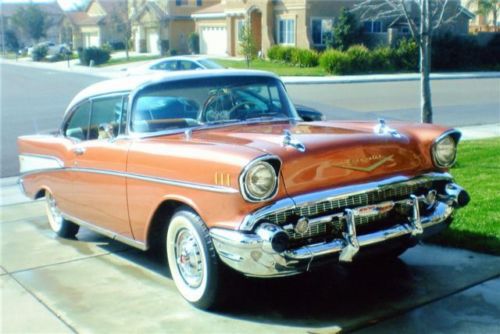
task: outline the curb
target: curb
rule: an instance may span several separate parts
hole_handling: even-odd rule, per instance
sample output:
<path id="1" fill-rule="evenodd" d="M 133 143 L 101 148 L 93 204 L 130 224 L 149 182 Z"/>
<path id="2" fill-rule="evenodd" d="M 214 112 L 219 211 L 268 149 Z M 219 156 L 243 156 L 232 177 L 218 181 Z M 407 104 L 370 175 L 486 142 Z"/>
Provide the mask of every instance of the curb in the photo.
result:
<path id="1" fill-rule="evenodd" d="M 309 77 L 285 76 L 281 77 L 284 83 L 289 85 L 298 84 L 302 85 L 307 84 L 338 84 L 361 83 L 395 82 L 412 81 L 420 81 L 420 74 L 416 73 L 412 73 L 410 74 L 373 75 L 332 76 L 334 77 Z M 500 72 L 471 72 L 469 73 L 434 73 L 430 75 L 431 80 L 453 80 L 476 79 L 485 79 L 500 78 Z"/>

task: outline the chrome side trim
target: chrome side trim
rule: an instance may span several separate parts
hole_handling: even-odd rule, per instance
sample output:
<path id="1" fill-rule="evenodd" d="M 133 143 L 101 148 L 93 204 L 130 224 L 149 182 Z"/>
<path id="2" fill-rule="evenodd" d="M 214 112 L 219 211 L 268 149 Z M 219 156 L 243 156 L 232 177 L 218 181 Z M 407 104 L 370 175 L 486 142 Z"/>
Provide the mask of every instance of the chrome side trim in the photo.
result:
<path id="1" fill-rule="evenodd" d="M 69 170 L 78 172 L 87 173 L 101 174 L 121 177 L 125 177 L 131 179 L 135 179 L 149 182 L 158 183 L 174 186 L 209 191 L 213 192 L 226 193 L 238 193 L 238 190 L 232 188 L 221 186 L 210 185 L 190 182 L 186 181 L 180 181 L 164 178 L 143 175 L 139 174 L 131 173 L 127 173 L 108 170 L 103 170 L 87 168 L 68 168 Z"/>
<path id="2" fill-rule="evenodd" d="M 80 219 L 64 213 L 61 215 L 66 219 L 71 221 L 79 225 L 87 228 L 95 232 L 110 238 L 121 242 L 144 251 L 148 249 L 146 244 L 124 236 L 117 233 L 101 227 L 95 225 L 87 222 Z"/>
<path id="3" fill-rule="evenodd" d="M 272 213 L 277 213 L 293 209 L 311 205 L 319 201 L 330 201 L 343 196 L 351 196 L 386 187 L 389 187 L 401 182 L 409 182 L 413 180 L 421 181 L 426 179 L 433 180 L 445 180 L 452 181 L 452 176 L 447 173 L 428 173 L 413 178 L 402 176 L 397 176 L 373 182 L 362 184 L 329 189 L 322 191 L 296 196 L 292 198 L 285 198 L 277 201 L 269 206 L 264 207 L 246 216 L 240 225 L 238 230 L 247 231 L 251 231 L 254 227 L 258 220 Z"/>
<path id="4" fill-rule="evenodd" d="M 158 183 L 174 186 L 220 193 L 235 194 L 240 192 L 238 190 L 228 187 L 196 183 L 185 181 L 180 181 L 164 178 L 143 175 L 132 173 L 127 173 L 109 170 L 104 170 L 87 168 L 69 167 L 65 167 L 61 168 L 52 168 L 42 169 L 25 172 L 20 175 L 21 180 L 24 176 L 45 172 L 72 171 L 84 173 L 90 173 L 114 176 L 140 180 L 149 182 Z"/>
<path id="5" fill-rule="evenodd" d="M 20 173 L 22 174 L 30 172 L 49 170 L 60 169 L 64 168 L 64 163 L 58 158 L 54 156 L 47 155 L 31 154 L 19 154 Z"/>

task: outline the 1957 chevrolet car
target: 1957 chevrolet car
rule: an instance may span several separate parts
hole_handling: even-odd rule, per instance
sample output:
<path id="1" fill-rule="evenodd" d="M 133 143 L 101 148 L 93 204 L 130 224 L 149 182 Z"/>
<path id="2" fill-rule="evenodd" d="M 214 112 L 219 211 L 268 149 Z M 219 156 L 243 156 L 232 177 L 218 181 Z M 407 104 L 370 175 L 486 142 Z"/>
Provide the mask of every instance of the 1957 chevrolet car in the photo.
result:
<path id="1" fill-rule="evenodd" d="M 167 260 L 175 284 L 185 299 L 200 308 L 211 308 L 219 302 L 227 285 L 227 272 L 234 270 L 253 277 L 279 277 L 305 272 L 316 266 L 336 262 L 349 262 L 366 257 L 382 258 L 396 257 L 421 239 L 438 232 L 450 224 L 453 210 L 468 204 L 469 194 L 454 182 L 447 170 L 455 161 L 460 132 L 440 126 L 394 122 L 361 122 L 303 121 L 288 97 L 283 84 L 276 76 L 265 72 L 228 70 L 207 70 L 110 80 L 90 86 L 75 97 L 66 111 L 60 130 L 52 135 L 23 136 L 18 139 L 21 178 L 20 183 L 26 195 L 34 199 L 45 197 L 49 226 L 61 237 L 75 237 L 81 225 L 143 250 L 156 247 Z"/>

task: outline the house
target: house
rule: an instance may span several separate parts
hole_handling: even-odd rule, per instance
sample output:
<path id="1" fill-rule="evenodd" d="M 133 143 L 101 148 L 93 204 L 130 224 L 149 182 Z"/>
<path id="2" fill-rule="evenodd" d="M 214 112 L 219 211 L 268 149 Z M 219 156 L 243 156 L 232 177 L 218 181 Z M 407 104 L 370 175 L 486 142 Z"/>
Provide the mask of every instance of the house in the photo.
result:
<path id="1" fill-rule="evenodd" d="M 132 24 L 132 36 L 135 52 L 164 53 L 168 50 L 174 50 L 181 53 L 188 52 L 188 37 L 194 30 L 195 26 L 191 15 L 198 10 L 206 8 L 219 2 L 214 0 L 129 0 L 129 17 Z"/>
<path id="2" fill-rule="evenodd" d="M 30 37 L 21 32 L 18 27 L 14 23 L 12 18 L 20 8 L 28 6 L 35 6 L 41 10 L 46 16 L 46 25 L 45 40 L 57 43 L 61 42 L 62 35 L 61 31 L 64 15 L 63 11 L 56 1 L 39 3 L 40 2 L 31 2 L 27 1 L 24 3 L 20 2 L 12 3 L 0 3 L 0 13 L 2 33 L 6 31 L 12 31 L 16 35 L 18 43 L 20 47 L 31 45 L 38 41 L 33 41 Z"/>
<path id="3" fill-rule="evenodd" d="M 467 8 L 470 12 L 476 13 L 475 17 L 471 20 L 470 25 L 470 32 L 474 33 L 487 32 L 500 32 L 500 3 L 496 3 L 496 12 L 492 4 L 490 12 L 488 13 L 484 13 L 478 12 L 478 8 L 479 0 L 461 0 L 463 6 Z"/>
<path id="4" fill-rule="evenodd" d="M 331 37 L 332 26 L 343 8 L 351 8 L 360 1 L 358 0 L 234 0 L 223 0 L 219 3 L 200 10 L 191 15 L 195 22 L 195 28 L 200 37 L 200 52 L 205 54 L 238 56 L 242 29 L 248 23 L 259 51 L 265 54 L 270 47 L 275 44 L 288 45 L 303 48 L 312 48 L 321 49 L 325 47 L 327 39 Z M 369 20 L 361 22 L 367 34 L 378 43 L 382 42 L 387 43 L 396 31 L 408 35 L 409 31 L 402 22 L 394 22 L 394 20 Z M 446 28 L 455 33 L 467 33 L 469 16 L 460 15 L 453 25 Z M 452 0 L 454 6 L 460 6 L 459 0 Z M 388 33 L 391 28 L 392 33 Z"/>
<path id="5" fill-rule="evenodd" d="M 64 36 L 71 36 L 71 42 L 74 48 L 99 47 L 106 43 L 113 45 L 120 45 L 122 48 L 126 38 L 125 31 L 125 27 L 127 23 L 127 0 L 91 0 L 84 11 L 67 12 L 64 27 Z"/>

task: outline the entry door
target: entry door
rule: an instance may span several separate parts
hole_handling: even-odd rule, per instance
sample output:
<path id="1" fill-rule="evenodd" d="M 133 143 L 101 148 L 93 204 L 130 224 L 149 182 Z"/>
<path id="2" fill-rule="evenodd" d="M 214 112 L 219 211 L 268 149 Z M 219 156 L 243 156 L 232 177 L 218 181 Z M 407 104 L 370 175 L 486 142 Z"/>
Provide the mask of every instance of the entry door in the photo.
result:
<path id="1" fill-rule="evenodd" d="M 132 238 L 129 221 L 126 194 L 126 163 L 129 144 L 129 139 L 115 139 L 120 130 L 123 100 L 123 96 L 116 96 L 97 99 L 91 101 L 91 110 L 88 129 L 81 133 L 83 140 L 74 144 L 72 150 L 74 155 L 73 168 L 73 191 L 76 197 L 77 206 L 75 212 L 76 217 L 86 222 L 113 232 Z M 81 132 L 77 130 L 69 130 L 75 133 Z"/>
<path id="2" fill-rule="evenodd" d="M 159 54 L 159 48 L 158 43 L 159 35 L 157 31 L 153 30 L 148 30 L 147 36 L 148 40 L 147 39 L 148 47 L 148 52 L 157 54 L 158 52 Z"/>

